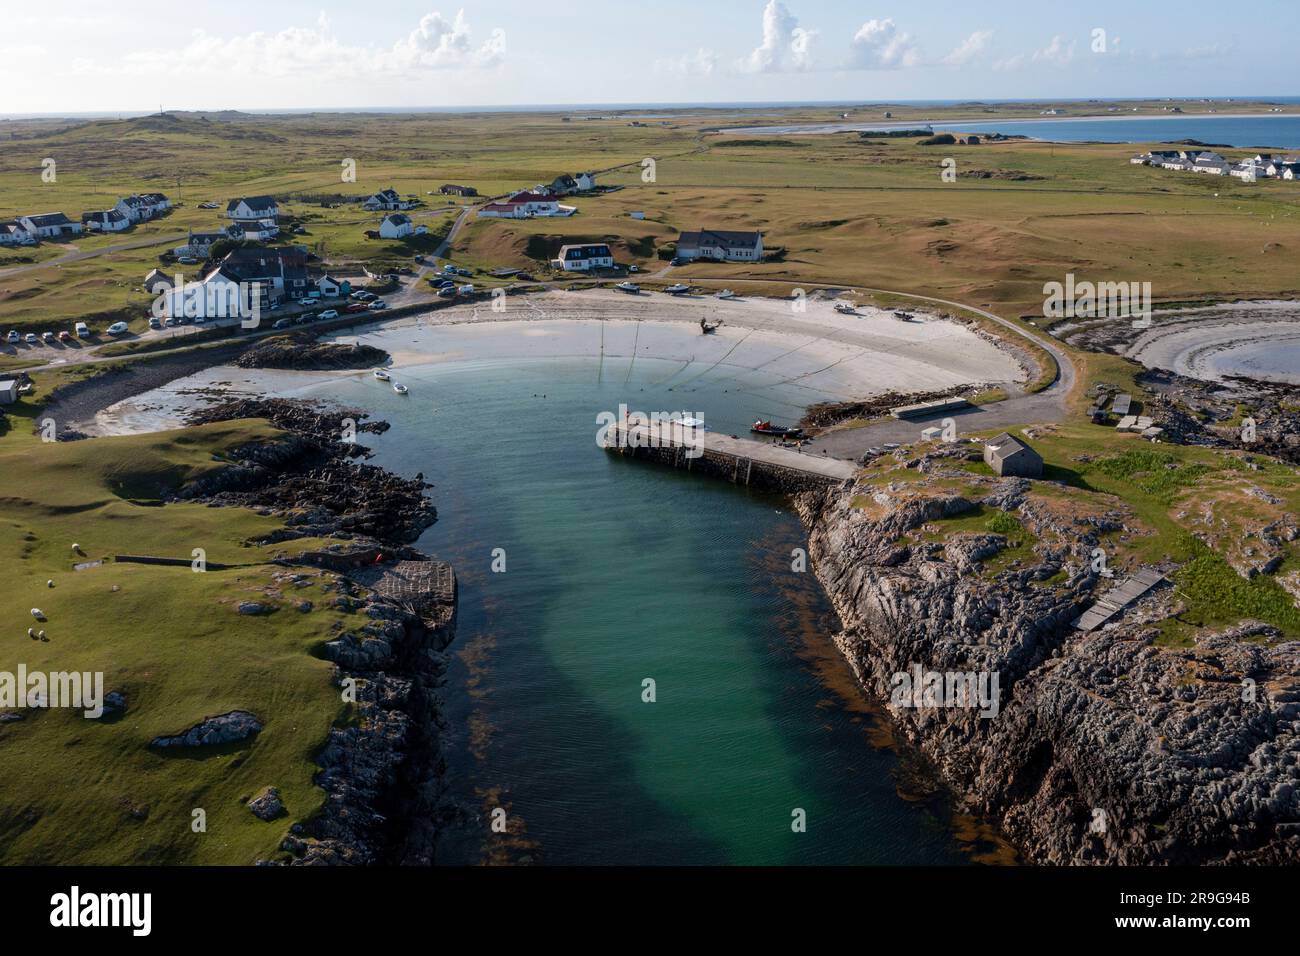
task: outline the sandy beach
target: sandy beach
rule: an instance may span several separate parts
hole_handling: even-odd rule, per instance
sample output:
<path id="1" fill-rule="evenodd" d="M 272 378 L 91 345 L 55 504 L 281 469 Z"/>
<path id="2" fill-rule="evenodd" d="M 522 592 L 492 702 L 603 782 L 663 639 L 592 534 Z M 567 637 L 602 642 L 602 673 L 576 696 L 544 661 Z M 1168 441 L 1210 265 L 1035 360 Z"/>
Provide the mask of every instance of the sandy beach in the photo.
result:
<path id="1" fill-rule="evenodd" d="M 640 358 L 679 363 L 672 389 L 688 393 L 700 383 L 750 388 L 776 385 L 796 389 L 809 403 L 867 398 L 887 391 L 925 391 L 970 384 L 1014 385 L 1025 380 L 1026 372 L 1010 354 L 958 323 L 921 314 L 906 322 L 883 310 L 862 308 L 856 316 L 837 313 L 831 301 L 810 299 L 805 312 L 795 312 L 789 301 L 756 298 L 727 301 L 710 297 L 587 291 L 556 292 L 505 299 L 503 312 L 494 310 L 492 302 L 470 303 L 425 315 L 369 324 L 325 340 L 371 344 L 391 354 L 393 370 L 441 363 L 585 358 L 616 363 L 623 369 Z M 211 398 L 215 389 L 225 393 L 291 395 L 332 378 L 363 376 L 370 372 L 287 372 L 215 366 L 114 404 L 80 426 L 88 434 L 118 434 L 180 426 L 188 410 Z M 701 335 L 700 318 L 722 323 L 714 334 Z"/>

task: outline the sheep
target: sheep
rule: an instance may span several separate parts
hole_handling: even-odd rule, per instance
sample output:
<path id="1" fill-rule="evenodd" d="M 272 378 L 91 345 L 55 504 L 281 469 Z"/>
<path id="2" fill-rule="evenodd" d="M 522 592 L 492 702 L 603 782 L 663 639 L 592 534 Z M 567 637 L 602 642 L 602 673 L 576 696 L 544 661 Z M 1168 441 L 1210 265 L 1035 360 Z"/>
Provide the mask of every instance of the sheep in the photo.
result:
<path id="1" fill-rule="evenodd" d="M 52 588 L 56 585 L 52 579 L 48 579 L 50 580 L 47 580 L 47 586 L 48 588 Z"/>
<path id="2" fill-rule="evenodd" d="M 44 613 L 41 609 L 37 608 L 32 608 L 31 611 L 32 616 L 38 620 L 42 621 L 46 619 Z"/>
<path id="3" fill-rule="evenodd" d="M 27 630 L 27 634 L 29 638 L 36 639 L 35 629 L 30 626 Z"/>

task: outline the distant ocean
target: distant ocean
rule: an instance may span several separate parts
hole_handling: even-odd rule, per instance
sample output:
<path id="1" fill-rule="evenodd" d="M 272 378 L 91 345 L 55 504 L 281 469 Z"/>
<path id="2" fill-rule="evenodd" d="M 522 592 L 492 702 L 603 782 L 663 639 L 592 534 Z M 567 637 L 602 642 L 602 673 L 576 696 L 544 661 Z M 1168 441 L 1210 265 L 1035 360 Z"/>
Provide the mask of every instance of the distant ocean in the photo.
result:
<path id="1" fill-rule="evenodd" d="M 1169 143 L 1189 139 L 1230 147 L 1300 149 L 1300 114 L 1210 115 L 1165 114 L 1157 116 L 1072 117 L 1035 119 L 948 121 L 930 123 L 919 120 L 903 123 L 833 123 L 810 125 L 762 126 L 725 129 L 727 133 L 746 135 L 801 134 L 805 135 L 879 131 L 931 127 L 934 131 L 995 132 L 1048 141 L 1069 142 Z"/>

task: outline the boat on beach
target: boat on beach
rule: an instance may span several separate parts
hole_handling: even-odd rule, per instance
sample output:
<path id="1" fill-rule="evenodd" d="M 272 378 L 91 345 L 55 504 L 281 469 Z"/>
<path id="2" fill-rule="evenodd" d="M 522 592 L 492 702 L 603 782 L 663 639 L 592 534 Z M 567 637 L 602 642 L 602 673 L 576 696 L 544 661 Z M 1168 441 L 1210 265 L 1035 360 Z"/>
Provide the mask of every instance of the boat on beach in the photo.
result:
<path id="1" fill-rule="evenodd" d="M 682 283 L 677 283 L 666 288 L 665 293 L 676 295 L 685 293 L 690 291 L 690 286 Z"/>
<path id="2" fill-rule="evenodd" d="M 732 290 L 728 289 L 724 289 L 718 293 L 716 297 L 720 299 L 727 300 L 736 299 L 736 293 Z"/>
<path id="3" fill-rule="evenodd" d="M 856 315 L 857 313 L 856 307 L 847 303 L 837 303 L 835 306 L 835 311 L 842 314 Z"/>
<path id="4" fill-rule="evenodd" d="M 373 375 L 375 379 L 382 381 L 389 381 L 390 377 L 389 373 L 383 369 L 378 368 L 373 370 Z"/>
<path id="5" fill-rule="evenodd" d="M 640 292 L 640 286 L 629 281 L 624 281 L 617 284 L 615 288 L 626 293 L 635 294 Z"/>

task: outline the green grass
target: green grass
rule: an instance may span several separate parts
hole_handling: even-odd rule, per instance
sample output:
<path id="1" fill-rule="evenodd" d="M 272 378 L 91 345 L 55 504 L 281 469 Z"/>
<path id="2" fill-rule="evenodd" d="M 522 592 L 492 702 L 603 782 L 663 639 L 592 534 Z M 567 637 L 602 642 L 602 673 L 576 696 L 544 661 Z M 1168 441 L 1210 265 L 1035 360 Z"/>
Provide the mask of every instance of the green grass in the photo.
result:
<path id="1" fill-rule="evenodd" d="M 313 654 L 343 615 L 330 607 L 318 584 L 267 597 L 275 568 L 266 562 L 288 546 L 254 547 L 246 542 L 279 526 L 279 521 L 239 509 L 160 503 L 159 496 L 221 465 L 215 459 L 224 449 L 277 434 L 263 422 L 234 422 L 148 436 L 45 444 L 17 428 L 0 440 L 0 550 L 7 573 L 0 608 L 9 636 L 0 652 L 0 671 L 102 670 L 106 689 L 125 692 L 130 710 L 121 720 L 100 723 L 64 710 L 29 713 L 28 719 L 0 726 L 0 759 L 6 768 L 0 786 L 0 863 L 246 863 L 273 855 L 289 823 L 311 816 L 322 803 L 313 756 L 345 709 L 330 681 L 330 665 Z M 216 752 L 163 756 L 148 749 L 149 741 L 230 709 L 247 709 L 262 718 L 265 728 L 251 743 Z M 189 569 L 112 563 L 114 553 L 140 553 L 189 558 L 200 547 L 210 562 L 237 565 L 230 570 L 195 573 Z M 255 818 L 239 801 L 267 785 L 279 787 L 290 815 L 270 824 Z M 241 616 L 233 608 L 241 599 L 269 600 L 283 608 L 269 617 Z M 30 640 L 31 607 L 45 611 L 48 642 Z M 193 809 L 207 811 L 207 833 L 191 832 Z M 317 608 L 304 615 L 287 602 L 310 599 Z M 73 572 L 74 561 L 103 560 L 99 567 Z"/>

